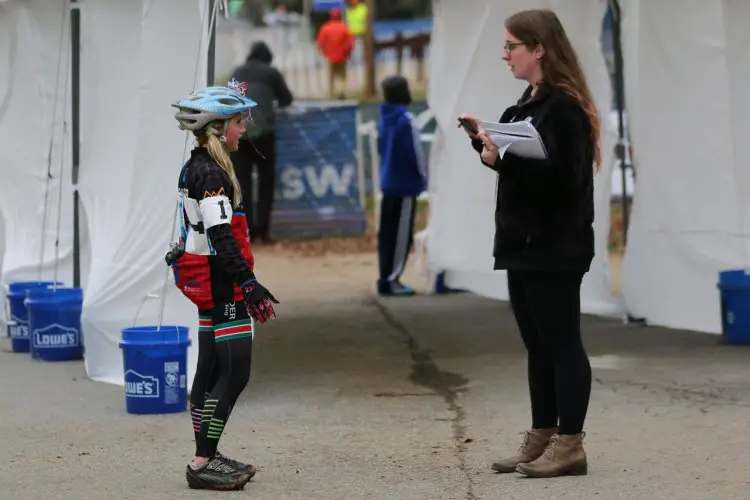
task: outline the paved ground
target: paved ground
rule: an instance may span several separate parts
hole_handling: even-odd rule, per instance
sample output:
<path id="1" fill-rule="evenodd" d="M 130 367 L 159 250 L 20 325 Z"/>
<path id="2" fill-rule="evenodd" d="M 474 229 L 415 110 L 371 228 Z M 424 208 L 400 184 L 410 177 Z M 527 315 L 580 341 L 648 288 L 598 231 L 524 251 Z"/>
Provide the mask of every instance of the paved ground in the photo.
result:
<path id="1" fill-rule="evenodd" d="M 258 253 L 274 291 L 283 301 L 278 322 L 260 331 L 256 345 L 254 379 L 233 413 L 222 446 L 226 453 L 257 462 L 263 469 L 243 492 L 225 494 L 232 498 L 277 499 L 724 499 L 750 499 L 748 350 L 718 345 L 717 337 L 625 325 L 594 318 L 585 318 L 586 341 L 596 369 L 586 445 L 591 464 L 589 476 L 539 481 L 492 473 L 487 466 L 500 454 L 514 449 L 528 420 L 524 354 L 507 305 L 471 296 L 378 300 L 372 296 L 373 259 L 368 255 L 337 258 L 288 257 Z M 7 351 L 7 340 L 0 342 L 0 499 L 88 500 L 209 499 L 224 494 L 190 491 L 184 483 L 183 468 L 193 449 L 188 414 L 155 417 L 126 415 L 121 388 L 87 381 L 81 363 L 45 364 Z"/>

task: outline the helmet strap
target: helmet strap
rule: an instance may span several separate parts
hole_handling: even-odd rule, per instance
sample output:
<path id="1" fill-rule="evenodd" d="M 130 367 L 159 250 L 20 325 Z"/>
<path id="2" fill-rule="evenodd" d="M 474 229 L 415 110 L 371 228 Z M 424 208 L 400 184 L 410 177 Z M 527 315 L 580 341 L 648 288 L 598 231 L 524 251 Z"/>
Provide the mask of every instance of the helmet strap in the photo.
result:
<path id="1" fill-rule="evenodd" d="M 219 138 L 222 143 L 226 143 L 227 141 L 226 133 L 228 128 L 229 120 L 225 120 L 222 128 L 222 132 L 220 138 Z"/>
<path id="2" fill-rule="evenodd" d="M 227 120 L 223 122 L 221 129 L 222 130 L 218 130 L 216 126 L 210 125 L 205 128 L 205 133 L 214 135 L 219 136 L 219 140 L 223 143 L 227 142 L 226 134 L 228 127 L 229 121 Z"/>

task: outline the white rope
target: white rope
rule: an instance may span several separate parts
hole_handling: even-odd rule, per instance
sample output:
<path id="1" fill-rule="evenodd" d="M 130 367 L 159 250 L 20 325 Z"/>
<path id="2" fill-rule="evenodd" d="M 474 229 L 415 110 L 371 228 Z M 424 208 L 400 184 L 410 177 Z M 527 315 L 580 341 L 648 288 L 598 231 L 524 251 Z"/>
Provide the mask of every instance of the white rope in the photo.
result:
<path id="1" fill-rule="evenodd" d="M 62 2 L 62 10 L 57 62 L 55 89 L 53 101 L 53 112 L 51 124 L 50 142 L 48 150 L 48 158 L 46 181 L 44 192 L 44 204 L 43 208 L 41 238 L 38 272 L 38 280 L 42 281 L 44 258 L 46 247 L 46 233 L 48 216 L 50 185 L 52 178 L 52 157 L 54 142 L 58 100 L 60 92 L 60 82 L 62 55 L 64 45 L 63 41 L 66 31 L 66 23 L 68 19 L 68 3 Z M 65 108 L 67 111 L 67 88 L 69 72 L 69 68 L 67 63 L 65 73 L 66 77 Z M 63 123 L 65 120 L 65 111 L 63 114 Z M 62 187 L 62 175 L 60 178 L 60 184 Z M 59 227 L 58 229 L 58 241 L 59 239 Z M 61 175 L 62 173 L 62 163 L 61 165 Z M 57 260 L 55 264 L 57 269 Z"/>
<path id="2" fill-rule="evenodd" d="M 201 35 L 199 43 L 194 74 L 193 89 L 197 86 L 203 45 L 203 33 L 207 33 L 207 37 L 210 41 L 212 34 L 215 30 L 215 25 L 216 15 L 220 2 L 216 1 L 211 12 L 208 26 L 205 25 L 205 16 L 201 21 Z M 167 264 L 160 299 L 160 306 L 157 324 L 157 331 L 159 331 L 162 324 L 167 292 L 168 291 L 169 277 L 172 267 Z M 168 244 L 172 243 L 176 229 L 179 212 L 179 204 L 176 203 L 174 214 L 172 220 L 172 227 L 169 238 Z M 183 149 L 183 165 L 186 161 L 187 157 L 187 147 L 191 132 L 186 131 Z M 144 301 L 148 299 L 148 294 L 144 299 Z M 207 82 L 207 84 L 212 84 L 212 82 Z M 207 14 L 207 8 L 204 14 Z"/>
<path id="3" fill-rule="evenodd" d="M 58 207 L 56 231 L 54 269 L 53 289 L 56 290 L 58 280 L 59 264 L 60 239 L 62 216 L 63 182 L 65 147 L 66 141 L 64 140 L 67 132 L 67 118 L 68 100 L 67 98 L 70 78 L 68 69 L 66 72 L 64 96 L 65 94 L 62 117 L 63 115 L 62 145 L 60 153 L 60 168 L 58 192 Z M 66 63 L 66 67 L 70 67 Z"/>

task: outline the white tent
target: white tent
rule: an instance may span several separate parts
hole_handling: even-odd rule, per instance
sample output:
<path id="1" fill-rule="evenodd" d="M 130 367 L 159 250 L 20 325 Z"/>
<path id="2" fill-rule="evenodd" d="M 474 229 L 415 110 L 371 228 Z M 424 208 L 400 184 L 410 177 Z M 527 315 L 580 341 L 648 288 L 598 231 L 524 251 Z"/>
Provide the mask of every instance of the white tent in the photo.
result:
<path id="1" fill-rule="evenodd" d="M 82 207 L 82 285 L 85 294 L 83 317 L 86 371 L 92 379 L 123 384 L 122 356 L 118 345 L 121 329 L 133 324 L 154 325 L 158 321 L 159 300 L 148 297 L 160 294 L 167 270 L 163 257 L 167 250 L 174 219 L 177 175 L 192 144 L 177 127 L 169 104 L 205 83 L 208 22 L 207 0 L 159 0 L 88 0 L 75 5 L 81 12 L 81 35 L 80 172 L 78 188 Z M 10 0 L 0 4 L 0 138 L 0 173 L 4 180 L 0 197 L 5 243 L 1 283 L 39 278 L 43 209 L 40 202 L 49 193 L 42 278 L 52 278 L 57 222 L 60 214 L 59 276 L 68 286 L 72 285 L 72 207 L 70 113 L 70 28 L 68 0 Z M 198 332 L 195 308 L 170 285 L 163 323 L 188 325 L 193 335 Z M 47 182 L 49 137 L 55 136 L 51 182 Z M 192 346 L 189 367 L 194 368 L 196 349 Z M 58 60 L 62 69 L 56 86 Z M 55 95 L 60 111 L 54 114 Z M 62 196 L 62 207 L 58 208 L 59 192 Z M 68 103 L 63 126 L 64 103 Z"/>
<path id="2" fill-rule="evenodd" d="M 721 313 L 717 283 L 719 270 L 750 267 L 750 195 L 750 98 L 746 89 L 750 82 L 750 31 L 746 28 L 750 14 L 750 2 L 722 0 L 675 0 L 641 1 L 623 1 L 623 40 L 625 60 L 626 91 L 638 178 L 627 251 L 623 268 L 623 296 L 632 315 L 648 318 L 649 323 L 716 333 L 721 329 Z"/>
<path id="3" fill-rule="evenodd" d="M 750 266 L 749 211 L 750 171 L 746 167 L 750 158 L 750 99 L 742 89 L 750 82 L 750 57 L 747 53 L 749 2 L 714 0 L 622 0 L 626 98 L 638 180 L 623 273 L 623 304 L 610 295 L 606 246 L 609 218 L 609 182 L 614 134 L 604 137 L 605 162 L 596 187 L 597 258 L 585 280 L 582 296 L 584 311 L 600 314 L 627 312 L 652 324 L 719 333 L 721 320 L 717 280 L 719 270 Z M 490 271 L 493 228 L 494 174 L 480 165 L 463 135 L 455 129 L 455 117 L 464 110 L 492 119 L 519 97 L 524 85 L 514 81 L 500 60 L 504 34 L 503 19 L 517 10 L 544 7 L 556 10 L 579 54 L 600 111 L 610 108 L 609 84 L 598 42 L 605 0 L 478 0 L 471 2 L 434 0 L 435 24 L 433 35 L 430 104 L 437 116 L 439 141 L 432 155 L 434 208 L 430 220 L 429 250 L 432 267 L 447 270 L 447 283 L 495 298 L 507 298 L 504 273 Z"/>
<path id="4" fill-rule="evenodd" d="M 2 143 L 0 150 L 0 212 L 3 216 L 3 234 L 0 238 L 4 244 L 1 275 L 3 284 L 15 281 L 54 278 L 55 242 L 57 238 L 58 214 L 62 214 L 57 253 L 60 259 L 59 278 L 69 282 L 72 256 L 72 193 L 70 183 L 70 137 L 64 133 L 63 121 L 70 118 L 66 95 L 65 67 L 69 62 L 69 44 L 65 45 L 67 29 L 64 18 L 67 14 L 66 2 L 50 0 L 37 0 L 29 2 L 0 2 L 0 136 Z"/>
<path id="5" fill-rule="evenodd" d="M 584 283 L 584 310 L 599 314 L 618 314 L 626 310 L 655 324 L 717 332 L 720 321 L 716 274 L 723 269 L 748 265 L 748 203 L 741 196 L 750 181 L 750 172 L 738 167 L 750 160 L 750 142 L 743 140 L 750 125 L 750 103 L 741 90 L 750 75 L 743 23 L 750 13 L 750 4 L 717 0 L 622 0 L 628 107 L 639 182 L 624 269 L 624 305 L 610 295 L 606 246 L 613 135 L 604 137 L 605 162 L 596 184 L 597 257 Z M 132 324 L 156 324 L 160 300 L 147 297 L 160 294 L 166 270 L 163 260 L 173 223 L 175 177 L 185 157 L 186 134 L 177 130 L 168 106 L 175 99 L 204 83 L 207 21 L 206 0 L 89 0 L 81 3 L 81 137 L 79 189 L 82 207 L 82 283 L 85 293 L 83 321 L 88 375 L 97 380 L 122 384 L 122 360 L 118 344 L 121 329 Z M 491 120 L 520 95 L 524 85 L 512 79 L 501 60 L 503 19 L 514 11 L 534 7 L 552 7 L 558 12 L 578 51 L 600 110 L 608 110 L 610 86 L 599 46 L 599 33 L 606 0 L 436 0 L 430 102 L 439 124 L 433 158 L 433 205 L 429 233 L 430 260 L 435 268 L 448 270 L 448 283 L 495 298 L 506 299 L 504 273 L 492 271 L 494 175 L 477 163 L 476 155 L 453 124 L 458 113 L 468 110 Z M 55 276 L 55 255 L 59 256 L 58 277 L 71 285 L 72 211 L 69 62 L 69 9 L 67 0 L 0 0 L 0 176 L 2 283 Z M 195 309 L 169 285 L 164 324 L 186 324 L 196 333 Z M 192 346 L 190 368 L 194 367 L 196 346 Z"/>

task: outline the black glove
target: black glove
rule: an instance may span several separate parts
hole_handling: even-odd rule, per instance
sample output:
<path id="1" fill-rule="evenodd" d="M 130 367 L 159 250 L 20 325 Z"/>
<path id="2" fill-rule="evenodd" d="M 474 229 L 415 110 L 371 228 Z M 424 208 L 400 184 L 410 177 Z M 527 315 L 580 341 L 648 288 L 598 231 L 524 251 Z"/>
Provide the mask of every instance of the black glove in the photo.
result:
<path id="1" fill-rule="evenodd" d="M 256 321 L 263 323 L 276 318 L 273 303 L 278 304 L 279 302 L 273 295 L 273 294 L 254 279 L 252 279 L 240 286 L 244 296 L 244 301 L 248 314 Z"/>
<path id="2" fill-rule="evenodd" d="M 168 266 L 171 266 L 176 263 L 181 256 L 185 253 L 185 246 L 184 242 L 181 238 L 178 242 L 170 244 L 170 248 L 169 252 L 165 256 L 165 260 Z"/>

